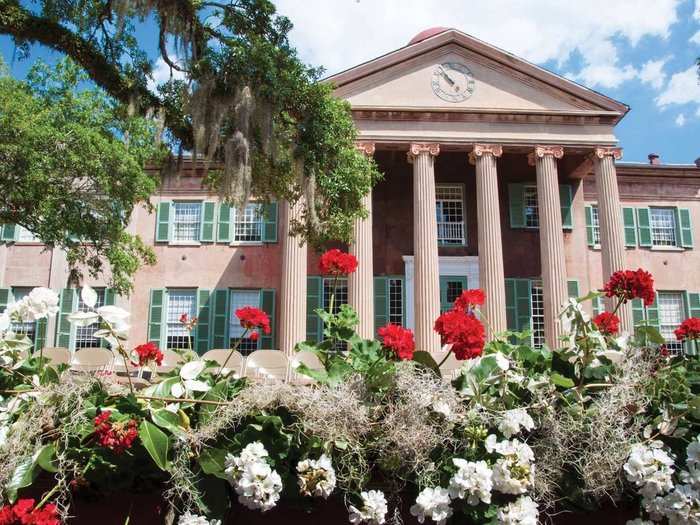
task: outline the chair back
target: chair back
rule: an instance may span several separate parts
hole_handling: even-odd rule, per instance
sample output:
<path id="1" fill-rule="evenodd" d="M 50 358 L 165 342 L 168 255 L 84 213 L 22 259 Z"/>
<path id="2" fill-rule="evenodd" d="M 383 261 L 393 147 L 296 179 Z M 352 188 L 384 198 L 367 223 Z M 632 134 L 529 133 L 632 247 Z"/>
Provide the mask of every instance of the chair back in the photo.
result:
<path id="1" fill-rule="evenodd" d="M 324 369 L 323 365 L 317 355 L 309 351 L 299 351 L 289 357 L 290 363 L 290 369 L 289 380 L 293 383 L 302 385 L 316 383 L 313 378 L 297 372 L 296 370 L 300 364 L 306 365 L 309 369 L 316 370 L 322 370 Z"/>
<path id="2" fill-rule="evenodd" d="M 453 379 L 458 375 L 463 363 L 456 359 L 453 353 L 449 353 L 449 357 L 440 365 L 440 371 L 443 378 L 447 380 Z M 443 361 L 448 354 L 447 350 L 443 350 L 431 353 L 431 355 L 438 365 Z"/>
<path id="3" fill-rule="evenodd" d="M 77 350 L 74 352 L 70 361 L 71 370 L 78 372 L 94 372 L 106 370 L 111 370 L 114 359 L 114 355 L 110 350 L 99 347 L 90 347 Z"/>
<path id="4" fill-rule="evenodd" d="M 184 364 L 184 359 L 181 355 L 174 351 L 169 349 L 162 350 L 163 358 L 160 366 L 157 367 L 157 373 L 163 373 L 170 372 L 179 365 Z"/>
<path id="5" fill-rule="evenodd" d="M 289 361 L 283 352 L 276 350 L 256 350 L 246 357 L 244 372 L 245 377 L 272 382 L 286 381 L 288 375 Z"/>
<path id="6" fill-rule="evenodd" d="M 225 365 L 225 369 L 230 370 L 233 374 L 235 378 L 241 377 L 243 367 L 244 359 L 240 352 L 236 350 L 222 349 L 212 349 L 202 355 L 201 359 L 205 361 L 214 361 L 220 366 L 216 367 L 212 367 L 208 369 L 214 373 L 218 373 L 221 367 Z"/>
<path id="7" fill-rule="evenodd" d="M 71 356 L 70 352 L 67 348 L 61 347 L 47 347 L 42 350 L 41 354 L 44 358 L 48 360 L 50 364 L 55 365 L 65 364 L 69 364 L 71 360 Z M 39 357 L 39 353 L 35 353 L 35 357 Z"/>

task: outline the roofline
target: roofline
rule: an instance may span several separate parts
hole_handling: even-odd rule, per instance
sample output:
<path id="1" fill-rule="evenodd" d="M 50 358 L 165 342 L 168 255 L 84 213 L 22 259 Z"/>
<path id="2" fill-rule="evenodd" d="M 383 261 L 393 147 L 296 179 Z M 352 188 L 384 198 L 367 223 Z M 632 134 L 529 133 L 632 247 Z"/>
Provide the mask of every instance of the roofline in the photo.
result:
<path id="1" fill-rule="evenodd" d="M 455 43 L 472 50 L 493 60 L 574 96 L 592 103 L 605 110 L 614 112 L 619 115 L 617 122 L 630 110 L 629 106 L 621 102 L 559 75 L 544 68 L 456 29 L 450 29 L 420 41 L 389 52 L 325 78 L 321 82 L 333 83 L 336 88 L 342 87 L 372 74 L 448 44 Z"/>

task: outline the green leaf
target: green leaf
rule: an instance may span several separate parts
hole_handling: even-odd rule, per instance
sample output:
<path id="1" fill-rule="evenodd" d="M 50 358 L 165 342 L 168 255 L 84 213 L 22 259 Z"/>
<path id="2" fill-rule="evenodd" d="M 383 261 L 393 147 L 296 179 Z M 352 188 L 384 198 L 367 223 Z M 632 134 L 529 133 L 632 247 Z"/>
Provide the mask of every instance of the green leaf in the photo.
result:
<path id="1" fill-rule="evenodd" d="M 416 351 L 413 355 L 413 361 L 418 363 L 431 370 L 439 377 L 441 377 L 441 372 L 440 372 L 438 364 L 429 352 L 425 351 Z"/>
<path id="2" fill-rule="evenodd" d="M 227 396 L 228 386 L 228 380 L 221 380 L 216 385 L 206 392 L 202 399 L 212 401 L 225 401 Z M 218 407 L 218 405 L 202 404 L 199 410 L 201 423 L 206 423 L 211 419 L 212 415 Z"/>
<path id="3" fill-rule="evenodd" d="M 206 447 L 202 451 L 198 459 L 202 471 L 207 474 L 213 475 L 221 479 L 228 479 L 225 473 L 225 461 L 227 453 L 225 450 L 219 448 Z"/>
<path id="4" fill-rule="evenodd" d="M 571 388 L 575 386 L 574 381 L 556 372 L 553 372 L 550 377 L 552 382 L 556 385 L 565 388 Z"/>
<path id="5" fill-rule="evenodd" d="M 181 419 L 178 414 L 177 414 L 165 409 L 151 410 L 151 416 L 153 423 L 164 429 L 168 430 L 175 435 L 179 437 L 187 437 L 187 432 L 180 425 Z"/>
<path id="6" fill-rule="evenodd" d="M 167 435 L 155 425 L 144 419 L 139 426 L 139 435 L 144 446 L 157 466 L 162 470 L 167 471 L 168 465 L 168 458 L 169 440 Z"/>
<path id="7" fill-rule="evenodd" d="M 171 392 L 172 386 L 180 382 L 180 378 L 176 376 L 168 378 L 158 383 L 143 390 L 143 394 L 145 395 L 157 397 L 171 397 Z"/>
<path id="8" fill-rule="evenodd" d="M 641 324 L 635 328 L 637 337 L 644 341 L 650 342 L 654 344 L 660 345 L 665 344 L 666 340 L 660 333 L 657 328 L 649 325 Z"/>
<path id="9" fill-rule="evenodd" d="M 58 472 L 58 468 L 54 465 L 55 455 L 55 448 L 54 444 L 47 444 L 40 449 L 36 455 L 36 463 L 44 470 L 48 472 L 54 473 Z"/>
<path id="10" fill-rule="evenodd" d="M 10 479 L 5 488 L 9 501 L 13 503 L 17 500 L 17 492 L 21 489 L 31 485 L 36 476 L 36 465 L 33 457 L 27 457 L 17 465 Z"/>

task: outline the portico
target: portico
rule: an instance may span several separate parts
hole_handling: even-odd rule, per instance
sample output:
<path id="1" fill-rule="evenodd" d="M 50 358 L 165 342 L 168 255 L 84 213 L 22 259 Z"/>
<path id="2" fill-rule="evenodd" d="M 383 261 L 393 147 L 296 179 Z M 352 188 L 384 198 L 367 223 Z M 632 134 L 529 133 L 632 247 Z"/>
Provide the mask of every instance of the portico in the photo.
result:
<path id="1" fill-rule="evenodd" d="M 557 317 L 570 294 L 591 287 L 579 261 L 566 255 L 586 246 L 586 236 L 572 226 L 583 221 L 582 177 L 593 169 L 599 196 L 600 238 L 604 276 L 625 267 L 625 247 L 614 161 L 621 157 L 613 129 L 628 107 L 454 30 L 440 29 L 416 39 L 401 49 L 326 79 L 336 87 L 336 95 L 350 102 L 359 132 L 358 149 L 374 157 L 385 177 L 365 200 L 368 217 L 356 222 L 350 251 L 358 257 L 360 270 L 348 279 L 347 300 L 359 312 L 361 336 L 372 337 L 381 320 L 391 321 L 391 312 L 381 316 L 392 290 L 376 291 L 392 280 L 403 280 L 401 322 L 415 330 L 417 348 L 435 352 L 441 345 L 432 325 L 450 297 L 462 287 L 482 287 L 488 299 L 482 310 L 490 337 L 507 329 L 533 328 L 522 323 L 516 306 L 519 299 L 518 280 L 525 278 L 537 283 L 542 295 L 542 337 L 551 348 L 556 346 L 562 329 Z M 301 332 L 308 312 L 295 312 L 296 332 Z M 307 279 L 297 272 L 293 277 L 285 273 L 282 281 Z M 631 326 L 630 311 L 622 314 L 625 329 Z M 295 287 L 283 285 L 281 303 L 285 305 L 284 291 Z"/>

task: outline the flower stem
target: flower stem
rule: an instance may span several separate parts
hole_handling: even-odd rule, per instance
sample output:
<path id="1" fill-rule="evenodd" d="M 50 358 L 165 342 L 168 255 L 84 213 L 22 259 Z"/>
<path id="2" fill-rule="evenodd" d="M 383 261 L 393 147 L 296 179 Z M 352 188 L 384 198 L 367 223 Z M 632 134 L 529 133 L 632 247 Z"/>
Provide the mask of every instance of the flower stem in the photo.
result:
<path id="1" fill-rule="evenodd" d="M 242 341 L 245 337 L 249 330 L 247 327 L 242 335 L 231 349 L 226 359 L 220 368 L 215 378 L 214 382 L 216 383 L 221 375 L 226 365 L 229 361 L 235 351 L 237 351 L 240 346 Z"/>

